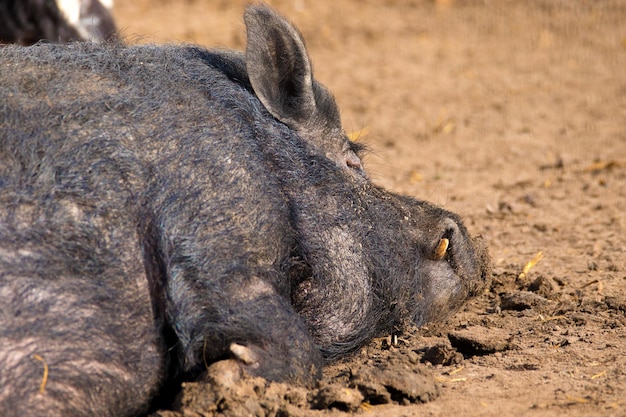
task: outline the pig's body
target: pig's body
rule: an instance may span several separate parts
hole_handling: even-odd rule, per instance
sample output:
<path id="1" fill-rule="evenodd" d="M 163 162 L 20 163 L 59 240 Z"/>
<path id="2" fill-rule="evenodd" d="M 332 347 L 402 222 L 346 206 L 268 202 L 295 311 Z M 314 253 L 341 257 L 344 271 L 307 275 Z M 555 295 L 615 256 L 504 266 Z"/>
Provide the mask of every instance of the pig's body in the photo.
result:
<path id="1" fill-rule="evenodd" d="M 423 202 L 391 194 L 371 184 L 362 171 L 356 148 L 343 135 L 333 98 L 312 79 L 304 47 L 294 29 L 267 8 L 259 7 L 247 11 L 248 54 L 206 51 L 198 48 L 75 44 L 67 46 L 38 45 L 29 49 L 6 46 L 0 53 L 0 415 L 133 415 L 144 411 L 163 383 L 196 377 L 207 363 L 233 355 L 247 371 L 269 378 L 309 384 L 315 380 L 324 358 L 332 358 L 353 350 L 372 337 L 410 319 L 417 324 L 445 316 L 482 287 L 488 270 L 484 249 L 472 241 L 456 216 Z M 292 58 L 287 64 L 271 52 L 279 49 Z M 446 254 L 437 254 L 443 240 L 450 243 Z"/>

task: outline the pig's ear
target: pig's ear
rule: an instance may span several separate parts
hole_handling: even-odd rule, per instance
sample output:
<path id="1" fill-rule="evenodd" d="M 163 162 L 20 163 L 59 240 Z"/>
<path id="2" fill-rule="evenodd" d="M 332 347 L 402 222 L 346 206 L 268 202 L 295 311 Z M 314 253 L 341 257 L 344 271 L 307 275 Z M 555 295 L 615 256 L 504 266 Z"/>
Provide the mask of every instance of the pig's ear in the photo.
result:
<path id="1" fill-rule="evenodd" d="M 332 124 L 339 123 L 338 111 L 331 95 L 320 85 L 314 81 L 311 64 L 301 35 L 292 25 L 268 7 L 260 5 L 248 7 L 244 15 L 247 31 L 246 65 L 250 82 L 255 93 L 267 110 L 276 118 L 296 131 L 308 130 L 313 123 Z"/>

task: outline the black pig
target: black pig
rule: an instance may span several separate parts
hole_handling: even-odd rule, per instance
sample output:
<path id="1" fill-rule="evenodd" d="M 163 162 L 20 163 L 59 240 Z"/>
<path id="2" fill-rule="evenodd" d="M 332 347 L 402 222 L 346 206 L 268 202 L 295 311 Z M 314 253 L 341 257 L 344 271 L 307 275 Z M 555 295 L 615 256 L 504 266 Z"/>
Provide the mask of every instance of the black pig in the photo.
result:
<path id="1" fill-rule="evenodd" d="M 481 242 L 470 237 L 458 216 L 428 203 L 390 193 L 370 183 L 361 166 L 360 148 L 345 137 L 334 98 L 314 78 L 301 36 L 291 25 L 265 6 L 252 7 L 245 12 L 248 40 L 246 53 L 207 51 L 196 46 L 136 46 L 80 44 L 0 48 L 0 376 L 0 416 L 123 416 L 144 413 L 167 384 L 197 378 L 208 362 L 235 357 L 248 372 L 274 380 L 306 384 L 314 382 L 324 361 L 352 351 L 372 338 L 410 320 L 417 325 L 446 316 L 483 287 L 489 271 L 487 254 Z"/>

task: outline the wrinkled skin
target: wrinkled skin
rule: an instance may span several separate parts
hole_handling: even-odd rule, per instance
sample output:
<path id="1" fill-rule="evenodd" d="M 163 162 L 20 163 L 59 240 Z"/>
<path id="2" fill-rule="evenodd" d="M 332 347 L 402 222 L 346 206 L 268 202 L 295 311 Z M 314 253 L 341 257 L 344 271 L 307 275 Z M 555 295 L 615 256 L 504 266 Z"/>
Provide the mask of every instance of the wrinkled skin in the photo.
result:
<path id="1" fill-rule="evenodd" d="M 488 254 L 480 240 L 470 237 L 458 216 L 428 203 L 388 192 L 368 181 L 360 159 L 361 148 L 346 139 L 333 96 L 314 80 L 304 44 L 297 30 L 267 7 L 257 6 L 246 10 L 247 52 L 213 52 L 190 46 L 38 45 L 30 48 L 8 47 L 0 49 L 0 138 L 0 415 L 117 416 L 144 413 L 163 388 L 200 376 L 207 363 L 228 357 L 236 359 L 247 372 L 271 379 L 303 384 L 314 384 L 323 363 L 357 349 L 370 339 L 409 321 L 418 325 L 445 317 L 482 289 L 489 274 Z"/>

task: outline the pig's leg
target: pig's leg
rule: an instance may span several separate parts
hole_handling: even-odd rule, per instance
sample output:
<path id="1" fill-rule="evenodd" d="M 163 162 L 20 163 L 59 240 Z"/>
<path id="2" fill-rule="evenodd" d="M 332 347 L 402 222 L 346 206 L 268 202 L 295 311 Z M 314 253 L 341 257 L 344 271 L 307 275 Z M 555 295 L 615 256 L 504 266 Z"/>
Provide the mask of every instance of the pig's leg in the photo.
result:
<path id="1" fill-rule="evenodd" d="M 182 358 L 181 362 L 193 374 L 214 360 L 229 357 L 237 358 L 245 370 L 252 374 L 279 381 L 287 381 L 303 385 L 310 385 L 319 378 L 322 363 L 320 352 L 311 337 L 306 326 L 285 297 L 277 292 L 267 278 L 243 277 L 235 274 L 227 280 L 213 281 L 204 280 L 200 286 L 193 289 L 186 283 L 174 280 L 168 292 L 170 296 L 169 305 L 175 307 L 169 313 L 180 341 Z"/>
<path id="2" fill-rule="evenodd" d="M 289 218 L 290 210 L 281 191 L 279 180 L 269 168 L 264 156 L 257 148 L 258 142 L 242 128 L 237 133 L 238 152 L 227 153 L 211 161 L 211 169 L 207 175 L 198 175 L 206 169 L 205 162 L 182 148 L 174 157 L 186 162 L 171 168 L 163 167 L 148 193 L 150 204 L 148 213 L 140 217 L 146 220 L 142 241 L 154 240 L 147 248 L 154 251 L 146 256 L 152 260 L 151 282 L 163 289 L 155 292 L 164 295 L 160 312 L 178 340 L 176 347 L 182 372 L 190 379 L 201 373 L 207 363 L 234 355 L 246 360 L 231 349 L 231 344 L 246 346 L 257 358 L 245 367 L 253 373 L 270 379 L 309 383 L 315 379 L 320 368 L 321 356 L 310 335 L 307 327 L 290 304 L 289 260 L 291 251 L 296 244 Z"/>

